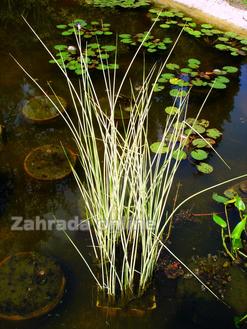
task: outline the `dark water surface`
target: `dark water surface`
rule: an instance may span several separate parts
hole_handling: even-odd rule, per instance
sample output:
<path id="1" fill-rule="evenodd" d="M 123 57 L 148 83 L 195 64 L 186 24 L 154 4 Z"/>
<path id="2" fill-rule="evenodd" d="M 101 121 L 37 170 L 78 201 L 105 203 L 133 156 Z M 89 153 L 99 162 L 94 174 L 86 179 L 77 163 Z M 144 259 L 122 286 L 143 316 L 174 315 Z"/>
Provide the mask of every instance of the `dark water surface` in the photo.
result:
<path id="1" fill-rule="evenodd" d="M 62 142 L 73 146 L 72 138 L 62 119 L 46 126 L 36 126 L 25 121 L 21 114 L 21 107 L 30 96 L 41 94 L 10 57 L 9 53 L 13 54 L 42 85 L 46 86 L 47 81 L 51 82 L 58 94 L 68 99 L 68 92 L 61 76 L 56 67 L 48 63 L 49 57 L 20 17 L 23 13 L 50 48 L 62 39 L 55 27 L 59 23 L 67 23 L 76 18 L 95 20 L 101 19 L 112 24 L 112 30 L 118 32 L 134 33 L 147 30 L 151 24 L 144 11 L 125 11 L 94 9 L 69 0 L 57 1 L 10 1 L 2 0 L 0 4 L 0 124 L 6 125 L 7 139 L 0 152 L 0 259 L 15 252 L 31 250 L 54 256 L 61 264 L 66 274 L 68 283 L 64 300 L 52 313 L 34 321 L 12 323 L 0 320 L 0 329 L 26 328 L 49 329 L 66 328 L 70 329 L 117 328 L 131 329 L 136 328 L 174 329 L 179 328 L 233 328 L 231 311 L 213 299 L 198 300 L 194 298 L 182 298 L 177 295 L 175 282 L 162 279 L 157 284 L 157 309 L 153 313 L 142 318 L 122 316 L 112 318 L 99 312 L 95 307 L 96 291 L 94 283 L 79 256 L 61 232 L 12 232 L 10 228 L 12 216 L 21 216 L 32 219 L 36 217 L 69 219 L 75 216 L 81 217 L 80 195 L 73 178 L 69 177 L 57 183 L 41 183 L 33 180 L 26 175 L 23 169 L 24 158 L 32 148 L 45 144 Z M 243 60 L 234 60 L 206 47 L 184 35 L 179 42 L 171 61 L 183 63 L 190 57 L 201 58 L 203 67 L 208 68 L 234 64 L 240 67 L 240 75 L 231 81 L 230 87 L 219 96 L 211 98 L 206 105 L 201 116 L 210 121 L 211 126 L 223 130 L 223 137 L 216 149 L 230 166 L 231 170 L 227 169 L 213 153 L 210 157 L 209 163 L 215 167 L 212 175 L 201 175 L 186 161 L 181 165 L 176 179 L 181 181 L 180 199 L 201 189 L 221 181 L 247 172 L 247 63 Z M 205 216 L 202 224 L 191 224 L 180 225 L 175 231 L 171 248 L 185 261 L 190 258 L 196 249 L 198 254 L 215 253 L 220 246 L 220 236 L 209 218 Z M 164 106 L 172 101 L 164 94 L 157 94 L 154 99 L 151 120 L 150 140 L 155 141 L 161 136 L 164 120 Z M 211 212 L 217 208 L 211 200 L 211 192 L 196 199 L 189 205 L 195 213 Z M 78 232 L 71 235 L 86 256 L 90 256 L 90 239 L 86 232 Z M 134 83 L 139 84 L 142 78 L 142 57 L 140 56 L 134 66 L 132 77 Z M 193 116 L 203 100 L 193 97 L 190 104 L 189 115 Z M 124 51 L 120 56 L 122 63 L 128 63 L 131 55 Z M 104 94 L 98 73 L 96 77 L 96 88 Z M 147 62 L 149 66 L 156 61 L 155 57 L 148 57 Z"/>

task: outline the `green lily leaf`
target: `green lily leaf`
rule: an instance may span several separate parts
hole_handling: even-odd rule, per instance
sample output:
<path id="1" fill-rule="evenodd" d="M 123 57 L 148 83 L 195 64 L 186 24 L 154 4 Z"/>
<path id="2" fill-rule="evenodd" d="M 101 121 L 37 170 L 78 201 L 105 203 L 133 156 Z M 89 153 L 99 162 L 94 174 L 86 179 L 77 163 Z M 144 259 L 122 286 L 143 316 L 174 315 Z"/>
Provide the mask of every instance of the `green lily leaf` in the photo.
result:
<path id="1" fill-rule="evenodd" d="M 188 157 L 187 156 L 186 152 L 181 149 L 178 149 L 173 152 L 173 157 L 174 159 L 180 161 L 180 160 L 184 160 Z"/>
<path id="2" fill-rule="evenodd" d="M 233 66 L 224 66 L 222 69 L 228 73 L 234 73 L 238 72 L 238 68 Z"/>
<path id="3" fill-rule="evenodd" d="M 215 139 L 219 138 L 222 134 L 218 129 L 214 128 L 211 128 L 206 130 L 206 135 L 211 138 Z"/>
<path id="4" fill-rule="evenodd" d="M 169 147 L 164 143 L 160 142 L 155 142 L 150 145 L 150 149 L 153 153 L 157 153 L 161 154 L 166 153 L 169 151 Z"/>
<path id="5" fill-rule="evenodd" d="M 165 112 L 170 115 L 174 115 L 179 113 L 180 112 L 179 108 L 178 108 L 174 106 L 169 106 L 165 108 Z"/>
<path id="6" fill-rule="evenodd" d="M 207 174 L 209 174 L 213 172 L 213 167 L 210 165 L 206 163 L 202 162 L 201 162 L 197 165 L 196 166 L 197 170 L 200 172 Z"/>
<path id="7" fill-rule="evenodd" d="M 166 64 L 166 68 L 170 70 L 177 70 L 181 67 L 177 64 L 171 63 L 167 63 L 169 64 Z"/>
<path id="8" fill-rule="evenodd" d="M 199 149 L 195 149 L 197 150 L 193 150 L 190 155 L 191 155 L 192 158 L 196 160 L 204 160 L 208 157 L 208 153 L 206 151 Z"/>
<path id="9" fill-rule="evenodd" d="M 56 26 L 58 29 L 66 29 L 67 27 L 68 26 L 64 24 L 60 24 Z"/>
<path id="10" fill-rule="evenodd" d="M 179 98 L 184 97 L 185 97 L 187 93 L 186 92 L 185 90 L 177 89 L 172 89 L 172 91 L 171 89 L 169 93 L 170 95 L 170 96 Z"/>
<path id="11" fill-rule="evenodd" d="M 207 146 L 207 142 L 204 140 L 200 138 L 196 138 L 198 139 L 194 139 L 192 142 L 192 145 L 198 148 L 205 148 L 203 147 Z"/>

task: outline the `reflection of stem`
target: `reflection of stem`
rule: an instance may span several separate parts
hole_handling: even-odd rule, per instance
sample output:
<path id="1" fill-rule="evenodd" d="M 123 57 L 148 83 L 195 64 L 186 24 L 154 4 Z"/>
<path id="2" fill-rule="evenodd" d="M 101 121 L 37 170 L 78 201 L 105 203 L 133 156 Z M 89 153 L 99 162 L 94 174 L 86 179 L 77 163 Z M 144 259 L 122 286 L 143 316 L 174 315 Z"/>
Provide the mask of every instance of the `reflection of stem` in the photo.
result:
<path id="1" fill-rule="evenodd" d="M 221 233 L 222 241 L 224 248 L 226 252 L 234 262 L 235 258 L 232 254 L 227 247 L 225 240 L 224 228 L 221 228 Z"/>
<path id="2" fill-rule="evenodd" d="M 181 187 L 181 183 L 180 182 L 177 184 L 177 188 L 176 193 L 174 198 L 173 207 L 173 211 L 175 208 L 178 196 L 179 188 Z M 169 238 L 171 234 L 171 232 L 173 220 L 172 219 L 169 224 L 167 236 L 166 237 L 164 243 L 167 242 L 167 241 Z M 171 218 L 173 219 L 173 217 Z"/>

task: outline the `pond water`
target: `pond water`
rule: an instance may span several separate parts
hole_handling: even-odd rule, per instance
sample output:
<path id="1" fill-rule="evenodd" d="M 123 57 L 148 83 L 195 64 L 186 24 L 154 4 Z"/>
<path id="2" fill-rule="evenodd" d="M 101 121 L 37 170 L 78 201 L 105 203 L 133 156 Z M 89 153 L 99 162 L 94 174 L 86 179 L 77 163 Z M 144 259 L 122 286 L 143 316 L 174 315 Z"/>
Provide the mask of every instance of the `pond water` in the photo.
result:
<path id="1" fill-rule="evenodd" d="M 224 305 L 213 299 L 184 298 L 178 295 L 175 281 L 163 279 L 157 282 L 157 308 L 153 313 L 141 318 L 123 316 L 115 317 L 100 313 L 96 308 L 95 303 L 97 292 L 93 281 L 79 256 L 61 232 L 14 232 L 10 230 L 12 216 L 21 216 L 27 219 L 33 219 L 39 216 L 46 219 L 53 218 L 70 219 L 82 215 L 80 195 L 73 177 L 68 177 L 58 182 L 38 182 L 28 177 L 23 168 L 24 158 L 32 148 L 45 144 L 61 142 L 73 146 L 73 142 L 69 132 L 64 123 L 59 119 L 48 125 L 35 125 L 27 122 L 21 114 L 22 105 L 32 96 L 41 94 L 14 62 L 9 53 L 13 54 L 42 85 L 46 86 L 46 82 L 50 81 L 59 95 L 71 102 L 61 75 L 56 67 L 48 62 L 49 56 L 20 17 L 22 13 L 50 48 L 62 40 L 55 25 L 69 22 L 76 18 L 82 18 L 86 20 L 103 20 L 111 23 L 111 30 L 120 33 L 135 33 L 147 30 L 152 24 L 145 11 L 102 9 L 84 6 L 75 1 L 64 0 L 57 2 L 48 0 L 31 2 L 22 0 L 16 4 L 11 1 L 1 1 L 0 60 L 1 65 L 0 84 L 0 123 L 6 127 L 6 142 L 1 146 L 0 157 L 0 259 L 20 251 L 34 250 L 53 257 L 58 260 L 66 274 L 67 280 L 66 294 L 62 302 L 53 312 L 37 320 L 14 323 L 0 320 L 0 328 L 37 328 L 49 329 L 68 328 L 72 329 L 89 328 L 130 328 L 140 327 L 161 329 L 180 328 L 235 328 L 232 321 L 234 313 Z M 215 154 L 211 154 L 209 162 L 214 168 L 212 175 L 201 175 L 187 160 L 181 164 L 176 180 L 181 182 L 179 200 L 201 189 L 221 181 L 247 172 L 247 154 L 246 150 L 247 132 L 247 61 L 243 59 L 236 59 L 209 48 L 184 34 L 179 41 L 170 61 L 183 64 L 190 56 L 200 59 L 205 70 L 226 65 L 236 65 L 240 70 L 238 76 L 232 80 L 228 89 L 220 94 L 209 99 L 204 108 L 201 117 L 210 121 L 210 125 L 223 132 L 223 136 L 217 146 L 217 150 L 232 169 L 228 170 Z M 196 223 L 179 224 L 173 232 L 171 249 L 186 262 L 195 252 L 202 256 L 212 253 L 221 248 L 219 232 L 211 222 L 211 217 L 205 216 L 200 224 Z M 172 98 L 165 93 L 157 93 L 154 98 L 151 114 L 150 142 L 158 140 L 161 135 L 164 122 L 164 106 L 171 104 Z M 211 200 L 211 191 L 194 200 L 182 209 L 192 208 L 194 213 L 209 213 L 218 209 Z M 87 257 L 90 257 L 90 240 L 87 232 L 78 232 L 71 235 L 74 240 Z M 141 80 L 143 58 L 139 55 L 132 71 L 132 79 L 137 85 Z M 189 108 L 189 116 L 194 116 L 204 98 L 191 97 Z M 120 53 L 120 62 L 126 65 L 131 57 L 131 53 L 123 49 Z M 163 60 L 165 56 L 146 55 L 146 60 L 148 67 L 157 60 Z M 95 80 L 95 87 L 104 95 L 102 84 L 98 78 L 102 73 L 93 73 Z M 172 34 L 178 35 L 179 29 Z M 121 68 L 120 75 L 125 71 Z M 216 191 L 222 191 L 223 187 Z"/>

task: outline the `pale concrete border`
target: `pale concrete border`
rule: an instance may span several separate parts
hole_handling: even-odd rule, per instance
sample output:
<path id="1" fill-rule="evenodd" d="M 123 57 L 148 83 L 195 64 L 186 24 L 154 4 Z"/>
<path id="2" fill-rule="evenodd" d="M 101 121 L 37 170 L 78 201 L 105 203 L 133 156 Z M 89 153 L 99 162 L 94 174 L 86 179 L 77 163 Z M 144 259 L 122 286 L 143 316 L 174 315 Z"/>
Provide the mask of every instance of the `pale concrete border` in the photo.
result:
<path id="1" fill-rule="evenodd" d="M 246 36 L 247 36 L 247 11 L 245 10 L 234 7 L 224 0 L 155 0 L 156 3 L 167 6 L 171 6 L 185 12 L 190 16 L 198 19 L 215 25 L 222 29 L 230 31 L 235 31 Z"/>

